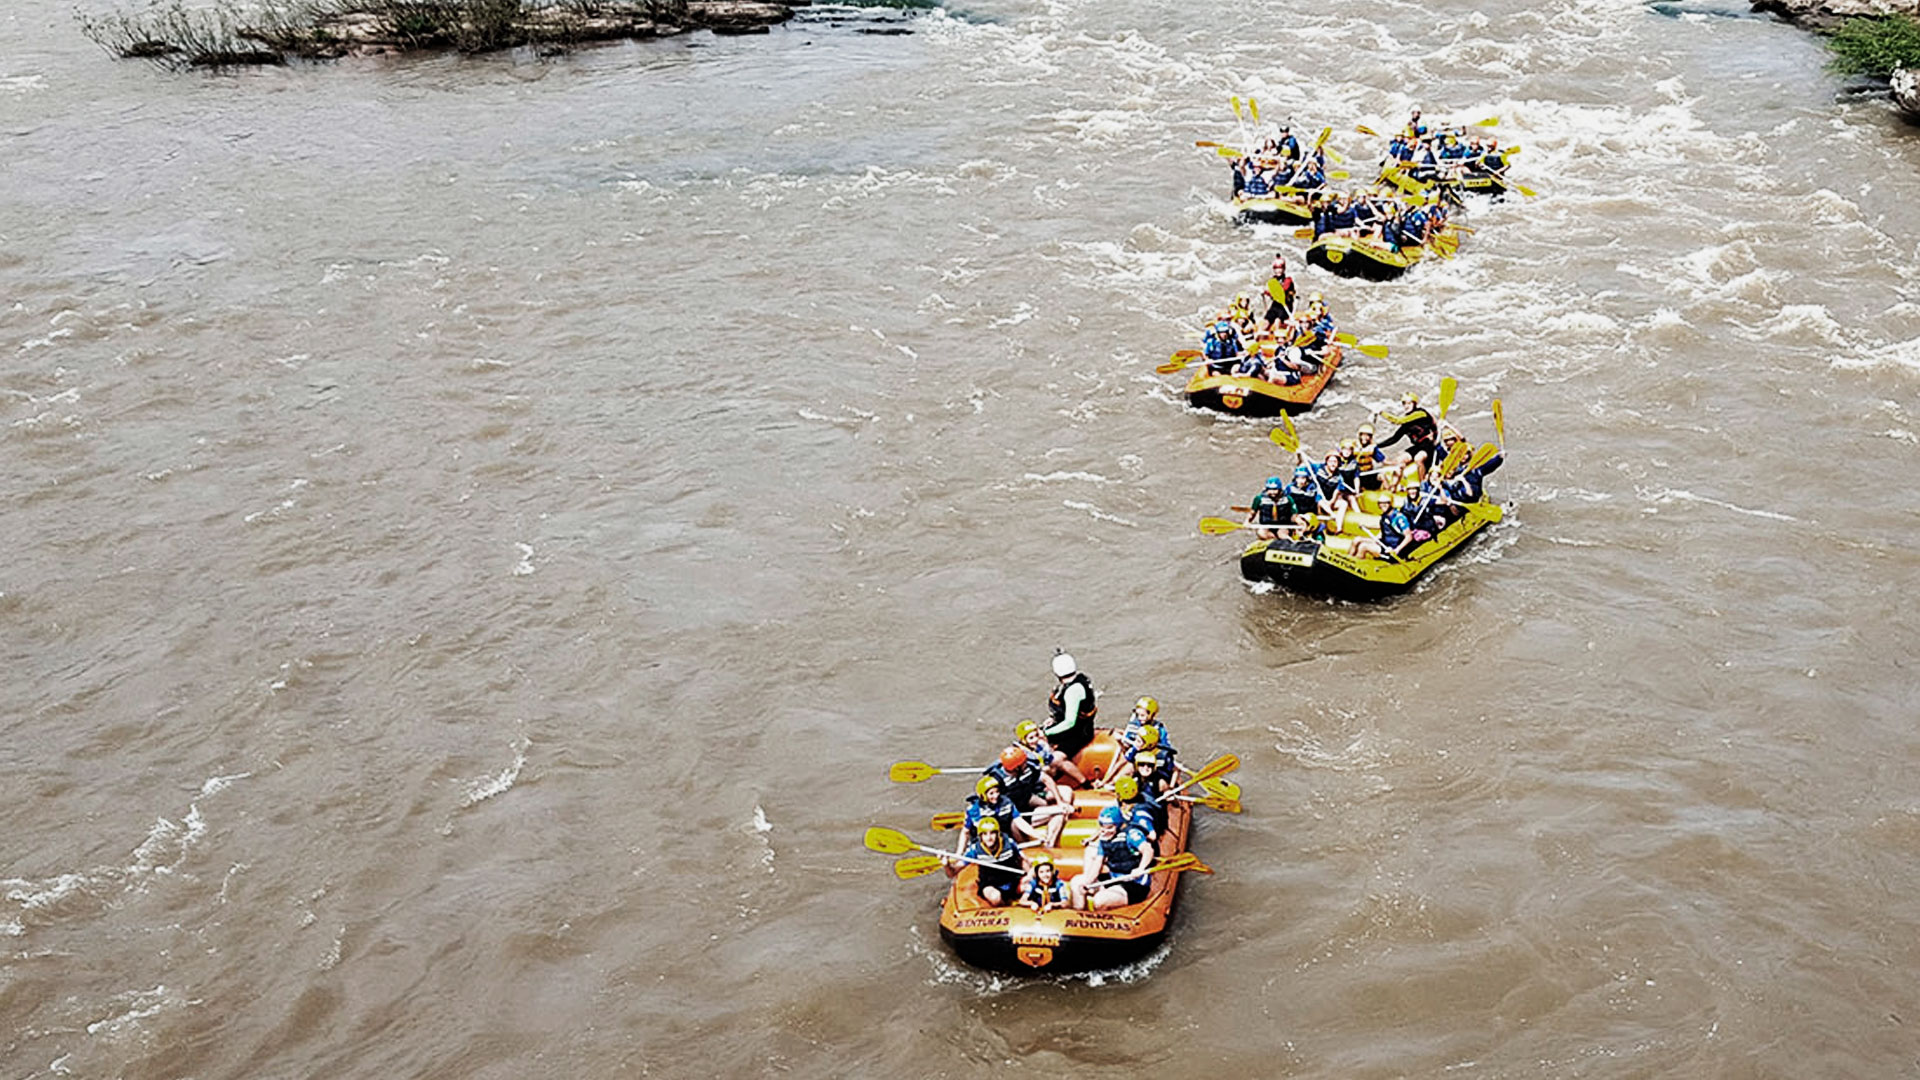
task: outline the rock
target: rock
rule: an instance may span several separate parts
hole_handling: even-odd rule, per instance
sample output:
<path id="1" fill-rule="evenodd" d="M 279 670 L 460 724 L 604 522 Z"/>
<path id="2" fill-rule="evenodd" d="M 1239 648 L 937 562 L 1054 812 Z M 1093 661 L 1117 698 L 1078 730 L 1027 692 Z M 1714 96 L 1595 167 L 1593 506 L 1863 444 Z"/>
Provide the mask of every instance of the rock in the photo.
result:
<path id="1" fill-rule="evenodd" d="M 1902 68 L 1893 72 L 1890 82 L 1893 99 L 1909 118 L 1920 123 L 1920 68 Z"/>
<path id="2" fill-rule="evenodd" d="M 1832 29 L 1847 18 L 1899 14 L 1920 16 L 1920 0 L 1752 0 L 1753 11 L 1772 13 L 1786 21 L 1812 29 Z"/>

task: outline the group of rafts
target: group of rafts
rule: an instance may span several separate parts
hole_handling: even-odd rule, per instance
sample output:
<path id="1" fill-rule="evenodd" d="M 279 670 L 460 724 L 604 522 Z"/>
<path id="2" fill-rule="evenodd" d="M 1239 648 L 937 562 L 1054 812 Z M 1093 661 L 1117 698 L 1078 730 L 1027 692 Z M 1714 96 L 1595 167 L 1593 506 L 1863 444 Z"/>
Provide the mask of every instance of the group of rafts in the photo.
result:
<path id="1" fill-rule="evenodd" d="M 880 827 L 867 829 L 866 847 L 900 857 L 894 866 L 899 878 L 916 878 L 944 870 L 952 880 L 941 907 L 941 934 L 958 956 L 979 967 L 1010 972 L 1065 974 L 1112 968 L 1140 959 L 1164 941 L 1183 872 L 1213 872 L 1187 848 L 1194 806 L 1240 813 L 1240 788 L 1226 777 L 1240 762 L 1227 754 L 1191 770 L 1178 758 L 1155 698 L 1139 697 L 1124 728 L 1095 728 L 1092 686 L 1064 652 L 1052 660 L 1061 688 L 1081 688 L 1070 713 L 1078 719 L 1056 734 L 1056 746 L 1036 722 L 1023 722 L 990 766 L 941 768 L 917 761 L 897 762 L 888 774 L 894 782 L 913 783 L 951 774 L 975 778 L 965 809 L 934 814 L 931 828 L 957 832 L 956 843 L 947 851 L 918 843 L 901 831 Z"/>
<path id="2" fill-rule="evenodd" d="M 1180 350 L 1158 368 L 1163 375 L 1194 368 L 1184 390 L 1190 405 L 1254 416 L 1282 415 L 1271 438 L 1294 456 L 1292 483 L 1273 477 L 1240 519 L 1204 518 L 1200 530 L 1217 535 L 1250 528 L 1257 534 L 1240 559 L 1245 577 L 1355 599 L 1371 599 L 1406 590 L 1419 576 L 1503 513 L 1484 493 L 1484 477 L 1500 465 L 1505 431 L 1499 400 L 1492 402 L 1496 441 L 1474 449 L 1446 418 L 1456 390 L 1452 378 L 1442 379 L 1436 414 L 1422 407 L 1416 394 L 1405 395 L 1400 413 L 1379 414 L 1398 430 L 1376 445 L 1372 423 L 1318 457 L 1304 449 L 1288 415 L 1311 409 L 1350 350 L 1382 359 L 1389 350 L 1338 330 L 1321 293 L 1301 301 L 1283 255 L 1276 254 L 1258 307 L 1243 293 L 1206 321 L 1199 349 Z M 1311 223 L 1295 235 L 1310 242 L 1308 261 L 1337 275 L 1380 280 L 1397 277 L 1430 254 L 1452 259 L 1467 228 L 1460 220 L 1465 194 L 1535 193 L 1507 178 L 1508 162 L 1520 149 L 1469 129 L 1493 128 L 1497 119 L 1457 127 L 1427 126 L 1416 109 L 1404 130 L 1392 135 L 1371 188 L 1333 192 L 1327 182 L 1349 175 L 1327 167 L 1342 160 L 1327 147 L 1328 127 L 1304 149 L 1285 124 L 1249 152 L 1207 141 L 1197 143 L 1232 162 L 1234 210 L 1247 221 Z M 1245 108 L 1259 125 L 1258 103 L 1248 98 Z M 1244 123 L 1240 98 L 1232 103 Z M 1404 438 L 1406 448 L 1386 453 Z"/>

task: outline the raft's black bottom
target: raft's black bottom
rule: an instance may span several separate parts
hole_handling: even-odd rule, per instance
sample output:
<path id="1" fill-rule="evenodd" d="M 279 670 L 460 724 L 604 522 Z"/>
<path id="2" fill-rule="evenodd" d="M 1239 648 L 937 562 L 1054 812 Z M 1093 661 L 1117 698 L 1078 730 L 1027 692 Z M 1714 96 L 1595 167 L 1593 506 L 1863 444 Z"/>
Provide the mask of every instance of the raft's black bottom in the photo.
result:
<path id="1" fill-rule="evenodd" d="M 1337 262 L 1327 258 L 1324 248 L 1314 247 L 1308 249 L 1307 257 L 1308 263 L 1340 276 L 1375 281 L 1393 280 L 1405 274 L 1409 267 L 1383 263 L 1350 250 Z"/>
<path id="2" fill-rule="evenodd" d="M 1115 969 L 1139 961 L 1157 950 L 1165 942 L 1166 932 L 1129 939 L 1066 939 L 1037 946 L 1016 945 L 1009 935 L 958 935 L 942 927 L 942 937 L 957 957 L 971 966 L 1000 973 L 1031 976 L 1068 975 Z M 1037 948 L 1050 950 L 1049 959 L 1043 965 L 1035 966 L 1021 960 L 1020 952 Z"/>

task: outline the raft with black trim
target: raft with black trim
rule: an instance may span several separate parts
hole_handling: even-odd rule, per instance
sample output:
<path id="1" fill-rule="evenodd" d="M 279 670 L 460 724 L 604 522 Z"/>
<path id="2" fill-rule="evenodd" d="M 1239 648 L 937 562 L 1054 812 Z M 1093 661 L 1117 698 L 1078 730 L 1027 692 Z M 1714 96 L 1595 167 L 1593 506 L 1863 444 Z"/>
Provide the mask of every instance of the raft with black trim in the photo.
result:
<path id="1" fill-rule="evenodd" d="M 1325 352 L 1320 370 L 1292 385 L 1275 384 L 1259 377 L 1212 373 L 1204 367 L 1195 371 L 1184 390 L 1189 403 L 1194 406 L 1250 416 L 1272 416 L 1281 412 L 1294 413 L 1309 410 L 1330 381 L 1343 356 L 1343 347 L 1335 343 Z"/>
<path id="2" fill-rule="evenodd" d="M 1378 600 L 1407 591 L 1429 569 L 1455 551 L 1486 526 L 1502 521 L 1504 510 L 1500 504 L 1484 499 L 1468 505 L 1466 513 L 1430 540 L 1411 548 L 1401 559 L 1357 558 L 1349 549 L 1360 525 L 1378 531 L 1377 514 L 1348 514 L 1345 533 L 1316 542 L 1311 540 L 1255 540 L 1241 554 L 1242 577 L 1256 581 L 1269 581 L 1297 591 L 1359 601 Z M 1363 505 L 1377 505 L 1374 495 L 1363 493 Z"/>
<path id="3" fill-rule="evenodd" d="M 1101 911 L 1056 909 L 1043 915 L 1021 905 L 993 907 L 978 896 L 978 868 L 966 864 L 954 878 L 941 906 L 940 936 L 963 962 L 985 969 L 1016 974 L 1069 974 L 1116 968 L 1140 960 L 1158 948 L 1167 938 L 1182 872 L 1152 874 L 1148 894 L 1142 902 Z M 1097 832 L 1097 813 L 1115 802 L 1110 792 L 1074 790 L 1075 811 L 1059 847 L 1027 849 L 1029 853 L 1045 849 L 1054 860 L 1061 880 L 1069 880 L 1083 870 L 1083 844 Z M 1163 859 L 1187 850 L 1193 803 L 1177 800 L 1168 808 L 1167 827 L 1158 840 L 1158 856 Z M 1084 775 L 1102 776 L 1119 749 L 1112 730 L 1103 729 L 1074 759 Z"/>
<path id="4" fill-rule="evenodd" d="M 1313 240 L 1307 251 L 1308 263 L 1342 276 L 1378 280 L 1389 280 L 1398 277 L 1433 252 L 1449 259 L 1459 243 L 1460 232 L 1450 221 L 1429 244 L 1405 246 L 1396 249 L 1375 235 L 1355 236 L 1338 233 L 1326 233 Z"/>
<path id="5" fill-rule="evenodd" d="M 1232 204 L 1239 218 L 1246 221 L 1277 224 L 1296 224 L 1312 222 L 1313 214 L 1310 201 L 1314 192 L 1295 189 L 1264 195 L 1249 195 L 1244 192 L 1232 198 Z"/>
<path id="6" fill-rule="evenodd" d="M 1441 188 L 1499 197 L 1509 191 L 1509 185 L 1501 175 L 1483 172 L 1461 172 L 1458 176 L 1445 180 L 1420 180 L 1402 167 L 1390 166 L 1382 170 L 1378 181 L 1394 186 L 1405 194 L 1428 198 Z"/>

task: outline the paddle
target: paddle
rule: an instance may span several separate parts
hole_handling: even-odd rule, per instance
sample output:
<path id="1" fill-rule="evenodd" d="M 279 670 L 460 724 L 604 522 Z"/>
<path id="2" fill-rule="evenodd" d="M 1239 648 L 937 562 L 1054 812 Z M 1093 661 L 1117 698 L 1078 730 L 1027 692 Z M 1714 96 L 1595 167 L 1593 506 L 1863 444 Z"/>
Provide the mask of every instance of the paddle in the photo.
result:
<path id="1" fill-rule="evenodd" d="M 915 851 L 924 852 L 939 859 L 949 859 L 997 869 L 1008 869 L 986 861 L 955 854 L 915 843 L 905 834 L 896 830 L 876 826 L 868 828 L 864 837 L 865 846 L 869 849 L 884 854 L 904 854 Z"/>
<path id="2" fill-rule="evenodd" d="M 942 869 L 943 865 L 941 858 L 934 855 L 913 855 L 898 859 L 894 865 L 895 875 L 904 880 L 921 877 Z"/>
<path id="3" fill-rule="evenodd" d="M 1389 349 L 1386 345 L 1371 343 L 1360 343 L 1355 336 L 1349 333 L 1342 332 L 1334 334 L 1334 340 L 1344 344 L 1353 345 L 1360 352 L 1371 357 L 1385 359 L 1389 354 Z"/>
<path id="4" fill-rule="evenodd" d="M 1300 444 L 1299 438 L 1289 415 L 1282 412 L 1281 418 L 1282 426 L 1270 430 L 1270 440 L 1290 453 L 1298 452 Z"/>
<path id="5" fill-rule="evenodd" d="M 915 783 L 924 781 L 937 775 L 958 774 L 978 774 L 984 772 L 986 767 L 965 767 L 937 768 L 922 762 L 912 761 L 902 761 L 894 764 L 889 771 L 889 779 L 894 782 Z"/>
<path id="6" fill-rule="evenodd" d="M 1258 106 L 1256 100 L 1250 96 L 1247 100 L 1248 107 L 1253 121 L 1256 124 L 1260 123 L 1260 115 Z"/>
<path id="7" fill-rule="evenodd" d="M 1241 151 L 1235 148 L 1224 146 L 1218 146 L 1215 151 L 1216 155 L 1225 158 L 1240 158 L 1248 156 Z"/>
<path id="8" fill-rule="evenodd" d="M 1453 401 L 1457 390 L 1457 381 L 1451 375 L 1441 379 L 1438 402 L 1439 412 L 1436 420 L 1443 420 L 1448 412 Z"/>
<path id="9" fill-rule="evenodd" d="M 1372 137 L 1380 137 L 1378 132 L 1363 124 L 1359 124 L 1355 126 L 1358 133 Z"/>
<path id="10" fill-rule="evenodd" d="M 1240 760 L 1234 754 L 1225 754 L 1196 770 L 1190 778 L 1165 793 L 1166 797 L 1175 795 L 1189 786 L 1222 776 L 1239 768 Z"/>
<path id="11" fill-rule="evenodd" d="M 1194 803 L 1225 812 L 1238 814 L 1242 812 L 1242 807 L 1239 801 L 1211 795 L 1196 796 L 1184 795 L 1178 795 L 1171 798 Z"/>
<path id="12" fill-rule="evenodd" d="M 1190 852 L 1183 852 L 1150 864 L 1144 868 L 1146 874 L 1153 874 L 1191 870 L 1211 875 L 1214 871 Z M 1095 891 L 1109 884 L 1135 878 L 1141 874 L 1141 870 L 1137 869 L 1129 873 L 1118 875 L 1097 881 L 1087 887 L 1089 892 Z"/>
<path id="13" fill-rule="evenodd" d="M 1501 452 L 1499 448 L 1490 442 L 1481 445 L 1466 462 L 1464 471 L 1471 471 L 1479 468 Z"/>
<path id="14" fill-rule="evenodd" d="M 1501 400 L 1497 398 L 1492 401 L 1491 408 L 1495 426 L 1499 450 L 1504 451 L 1504 433 L 1503 408 Z"/>
<path id="15" fill-rule="evenodd" d="M 1499 117 L 1493 116 L 1476 122 L 1471 126 L 1488 127 L 1496 127 L 1499 123 Z"/>
<path id="16" fill-rule="evenodd" d="M 929 825 L 934 829 L 941 831 L 948 831 L 959 828 L 964 825 L 966 816 L 964 811 L 952 811 L 934 814 Z"/>
<path id="17" fill-rule="evenodd" d="M 1217 797 L 1229 799 L 1238 802 L 1241 797 L 1241 790 L 1238 784 L 1226 779 L 1215 777 L 1202 782 L 1202 790 Z"/>
<path id="18" fill-rule="evenodd" d="M 1198 530 L 1205 535 L 1224 535 L 1240 529 L 1269 529 L 1277 531 L 1288 531 L 1292 526 L 1280 524 L 1265 525 L 1242 522 L 1216 517 L 1204 517 L 1199 521 Z"/>

